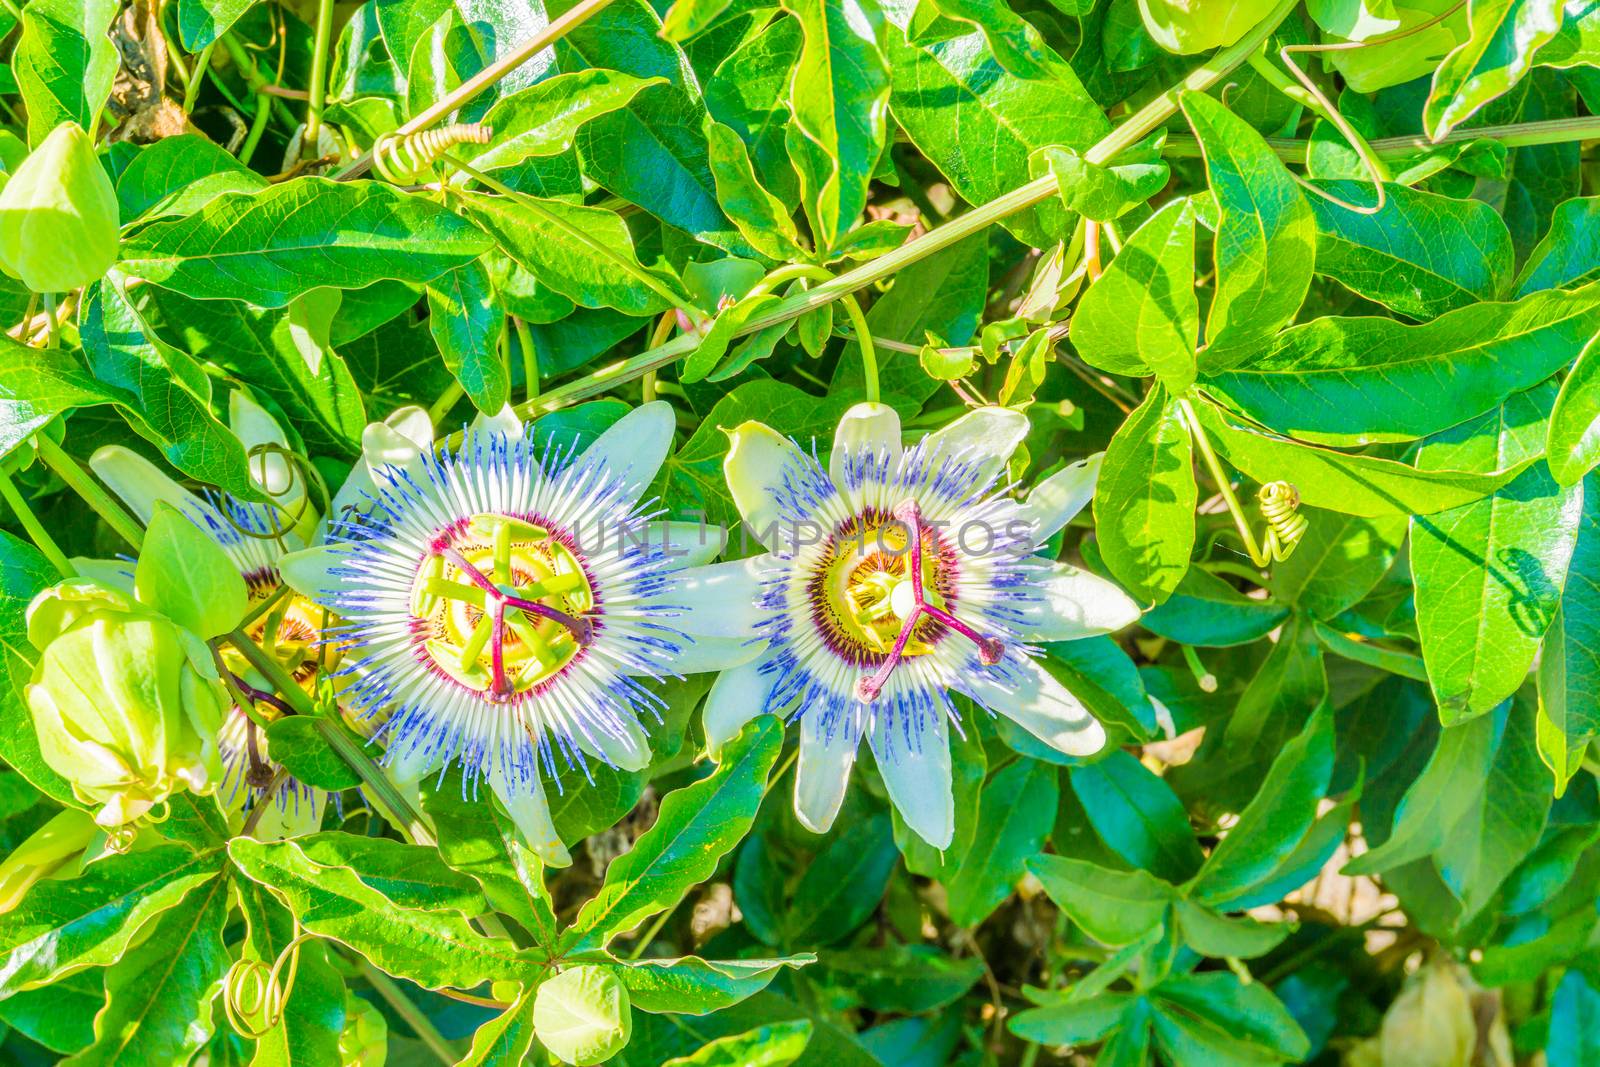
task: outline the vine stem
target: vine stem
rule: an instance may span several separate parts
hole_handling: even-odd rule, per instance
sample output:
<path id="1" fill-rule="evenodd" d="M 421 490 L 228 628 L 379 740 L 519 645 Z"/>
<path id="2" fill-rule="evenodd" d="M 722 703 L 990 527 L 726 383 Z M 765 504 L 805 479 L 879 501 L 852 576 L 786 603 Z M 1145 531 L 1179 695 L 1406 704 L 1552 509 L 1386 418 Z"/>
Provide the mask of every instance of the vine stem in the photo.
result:
<path id="1" fill-rule="evenodd" d="M 790 296 L 767 312 L 746 322 L 736 336 L 745 336 L 792 319 L 888 277 L 907 266 L 951 246 L 1001 220 L 1056 195 L 1058 187 L 1054 176 L 1046 174 L 936 227 L 915 240 L 802 293 Z M 1281 0 L 1268 15 L 1237 42 L 1221 51 L 1147 104 L 1085 152 L 1085 160 L 1102 166 L 1141 140 L 1176 112 L 1181 92 L 1206 90 L 1247 59 L 1297 5 L 1298 0 Z M 551 411 L 602 392 L 672 362 L 697 347 L 697 337 L 678 338 L 545 392 L 538 402 L 517 409 L 523 417 Z"/>
<path id="2" fill-rule="evenodd" d="M 1178 405 L 1196 443 L 1233 519 L 1236 528 L 1252 561 L 1259 567 L 1267 567 L 1271 561 L 1269 556 L 1260 549 L 1239 501 L 1232 487 L 1230 477 L 1223 468 L 1217 455 L 1189 400 L 1180 398 Z"/>
<path id="3" fill-rule="evenodd" d="M 416 1033 L 423 1042 L 443 1064 L 450 1065 L 458 1061 L 459 1055 L 424 1013 L 416 1007 L 395 982 L 389 976 L 362 957 L 356 956 L 355 961 L 363 976 L 386 1002 Z"/>
<path id="4" fill-rule="evenodd" d="M 34 439 L 40 459 L 86 502 L 97 514 L 136 550 L 142 547 L 144 532 L 142 526 L 95 482 L 78 463 L 46 434 L 41 432 Z"/>
<path id="5" fill-rule="evenodd" d="M 244 657 L 282 696 L 296 713 L 313 718 L 329 747 L 355 771 L 374 800 L 384 806 L 393 816 L 396 823 L 414 843 L 431 845 L 436 842 L 422 817 L 399 791 L 358 742 L 332 717 L 318 714 L 312 700 L 275 658 L 266 652 L 241 630 L 235 629 L 225 637 Z"/>
<path id="6" fill-rule="evenodd" d="M 1393 160 L 1445 146 L 1483 140 L 1495 141 L 1508 148 L 1527 147 L 1600 139 L 1600 116 L 1581 117 L 1534 121 L 1522 123 L 1455 129 L 1435 143 L 1421 136 L 1402 136 L 1370 139 L 1368 145 L 1378 159 Z M 1303 163 L 1310 142 L 1303 138 L 1265 137 L 1268 146 L 1282 161 Z M 1171 158 L 1200 158 L 1202 149 L 1193 135 L 1173 132 L 1163 146 L 1162 155 Z"/>
<path id="7" fill-rule="evenodd" d="M 308 88 L 309 98 L 301 145 L 301 159 L 313 159 L 319 155 L 318 146 L 326 94 L 328 58 L 331 40 L 334 11 L 334 0 L 318 0 L 317 18 Z"/>
<path id="8" fill-rule="evenodd" d="M 516 49 L 463 83 L 458 88 L 399 127 L 394 136 L 400 138 L 430 126 L 499 81 L 516 68 L 562 37 L 610 4 L 614 0 L 582 0 Z M 333 176 L 336 180 L 351 180 L 367 172 L 372 165 L 373 153 L 371 149 Z"/>
<path id="9" fill-rule="evenodd" d="M 0 494 L 40 552 L 45 555 L 63 578 L 74 578 L 78 572 L 43 526 L 2 465 L 0 465 Z"/>
<path id="10" fill-rule="evenodd" d="M 868 402 L 877 403 L 879 399 L 879 376 L 875 340 L 871 333 L 859 304 L 853 294 L 845 293 L 841 298 L 862 355 L 865 394 Z M 784 282 L 800 278 L 825 281 L 832 280 L 835 275 L 824 267 L 810 264 L 791 264 L 776 270 L 750 291 L 750 295 L 770 292 Z M 917 353 L 921 349 L 911 349 Z"/>

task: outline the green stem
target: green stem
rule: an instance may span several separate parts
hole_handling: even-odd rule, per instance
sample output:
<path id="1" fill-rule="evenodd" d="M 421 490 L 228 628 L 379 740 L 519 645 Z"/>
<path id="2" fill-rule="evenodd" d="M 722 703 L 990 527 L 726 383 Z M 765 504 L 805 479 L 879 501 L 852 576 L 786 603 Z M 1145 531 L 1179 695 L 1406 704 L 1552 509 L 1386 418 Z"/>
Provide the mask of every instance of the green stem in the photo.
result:
<path id="1" fill-rule="evenodd" d="M 72 489 L 114 530 L 119 534 L 137 551 L 142 545 L 144 534 L 141 524 L 102 489 L 83 469 L 74 458 L 69 455 L 45 433 L 41 432 L 34 439 L 40 459 Z"/>
<path id="2" fill-rule="evenodd" d="M 744 336 L 792 319 L 888 277 L 911 264 L 943 250 L 1003 219 L 1056 195 L 1057 183 L 1048 173 L 935 228 L 911 242 L 802 293 L 788 297 L 763 315 L 754 317 L 739 330 L 738 336 Z M 1145 137 L 1177 111 L 1180 92 L 1206 90 L 1247 59 L 1297 4 L 1298 0 L 1280 0 L 1273 10 L 1235 44 L 1221 50 L 1174 86 L 1152 100 L 1084 153 L 1088 162 L 1104 165 Z M 537 404 L 519 414 L 549 411 L 607 391 L 646 372 L 670 364 L 698 345 L 698 339 L 687 335 L 545 392 Z"/>
<path id="3" fill-rule="evenodd" d="M 385 973 L 360 956 L 356 956 L 355 961 L 362 975 L 391 1008 L 407 1023 L 429 1049 L 443 1064 L 450 1065 L 457 1063 L 460 1054 L 439 1031 L 425 1014 L 415 1006 L 396 983 Z"/>
<path id="4" fill-rule="evenodd" d="M 246 49 L 229 32 L 219 39 L 245 81 L 249 91 L 258 96 L 258 106 L 264 102 L 266 109 L 278 108 L 285 124 L 292 128 L 295 124 L 295 120 L 284 99 L 262 91 L 273 83 L 263 75 Z M 257 118 L 258 123 L 265 120 Z"/>
<path id="5" fill-rule="evenodd" d="M 185 115 L 193 112 L 200 90 L 210 66 L 212 56 L 216 46 L 216 41 L 214 40 L 204 47 L 198 57 L 193 75 L 186 88 L 183 104 Z"/>
<path id="6" fill-rule="evenodd" d="M 334 9 L 334 0 L 319 0 L 308 93 L 309 98 L 302 142 L 301 159 L 316 158 L 326 93 L 328 57 L 330 49 Z"/>
<path id="7" fill-rule="evenodd" d="M 1405 136 L 1371 139 L 1368 143 L 1376 157 L 1388 161 L 1398 160 L 1444 146 L 1483 140 L 1495 141 L 1508 148 L 1527 147 L 1600 139 L 1600 116 L 1578 117 L 1491 126 L 1457 128 L 1435 143 L 1420 136 Z M 1304 164 L 1310 142 L 1306 139 L 1267 137 L 1265 142 L 1282 161 Z M 1202 154 L 1198 140 L 1191 134 L 1173 132 L 1163 146 L 1163 155 L 1172 158 L 1200 158 Z"/>
<path id="8" fill-rule="evenodd" d="M 1349 122 L 1332 102 L 1325 98 L 1320 92 L 1304 82 L 1297 83 L 1275 66 L 1263 52 L 1255 52 L 1249 59 L 1250 66 L 1282 94 L 1300 104 L 1334 126 L 1346 140 L 1371 173 L 1376 183 L 1391 181 L 1392 176 L 1387 167 L 1368 142 Z"/>
<path id="9" fill-rule="evenodd" d="M 396 137 L 402 137 L 429 127 L 478 95 L 610 4 L 614 0 L 582 0 L 512 52 L 479 72 L 456 89 L 395 130 Z M 349 180 L 364 174 L 371 166 L 373 152 L 369 150 L 334 176 L 336 180 Z"/>
<path id="10" fill-rule="evenodd" d="M 0 498 L 3 498 L 35 545 L 52 563 L 63 578 L 74 578 L 78 572 L 40 522 L 9 476 L 0 464 Z"/>
<path id="11" fill-rule="evenodd" d="M 631 949 L 627 957 L 631 960 L 637 960 L 647 948 L 673 913 L 674 909 L 669 908 L 663 910 L 651 925 L 643 931 Z"/>
<path id="12" fill-rule="evenodd" d="M 53 350 L 59 346 L 57 306 L 56 295 L 50 291 L 42 294 L 47 330 L 47 338 L 46 347 Z"/>
<path id="13" fill-rule="evenodd" d="M 12 0 L 0 0 L 0 7 L 10 14 L 18 25 L 23 24 L 23 14 L 21 8 Z"/>
<path id="14" fill-rule="evenodd" d="M 329 716 L 319 715 L 310 697 L 275 658 L 260 647 L 240 629 L 234 629 L 225 637 L 285 700 L 296 713 L 313 718 L 329 747 L 355 771 L 372 798 L 392 813 L 399 828 L 416 844 L 434 844 L 434 838 L 426 823 L 366 752 L 364 746 L 353 738 L 340 722 Z"/>
<path id="15" fill-rule="evenodd" d="M 1259 547 L 1240 503 L 1232 487 L 1230 478 L 1223 467 L 1189 400 L 1180 398 L 1178 405 L 1189 426 L 1194 439 L 1234 521 L 1237 530 L 1253 563 L 1260 568 L 1270 565 L 1270 558 Z"/>
<path id="16" fill-rule="evenodd" d="M 585 230 L 570 225 L 567 220 L 550 211 L 535 199 L 520 193 L 501 182 L 452 156 L 445 154 L 438 161 L 451 165 L 487 187 L 521 205 L 564 233 L 575 242 L 586 246 L 596 254 L 613 262 L 618 268 L 631 275 L 664 300 L 694 318 L 699 318 L 699 311 L 643 267 Z"/>
<path id="17" fill-rule="evenodd" d="M 540 387 L 540 377 L 536 350 L 533 344 L 531 332 L 527 324 L 519 317 L 513 316 L 512 321 L 518 342 L 525 381 L 525 392 L 526 400 L 529 404 L 538 398 Z"/>
<path id="18" fill-rule="evenodd" d="M 271 113 L 271 97 L 267 94 L 261 93 L 256 96 L 256 108 L 246 140 L 240 149 L 237 157 L 242 165 L 248 165 L 265 132 Z"/>
<path id="19" fill-rule="evenodd" d="M 458 381 L 452 380 L 450 383 L 429 408 L 428 413 L 431 423 L 437 426 L 461 398 L 464 394 L 464 389 Z"/>

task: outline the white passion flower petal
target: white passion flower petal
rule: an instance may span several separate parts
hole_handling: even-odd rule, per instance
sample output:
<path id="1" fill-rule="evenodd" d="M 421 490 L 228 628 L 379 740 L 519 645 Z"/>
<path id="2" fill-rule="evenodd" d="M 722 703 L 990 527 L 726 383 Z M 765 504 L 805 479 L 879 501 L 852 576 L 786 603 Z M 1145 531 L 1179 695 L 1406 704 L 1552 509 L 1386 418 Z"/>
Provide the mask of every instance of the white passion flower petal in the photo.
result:
<path id="1" fill-rule="evenodd" d="M 1023 517 L 1032 532 L 1035 545 L 1042 544 L 1073 519 L 1092 500 L 1104 453 L 1097 453 L 1085 459 L 1062 468 L 1040 482 L 1029 492 L 1022 506 Z"/>
<path id="2" fill-rule="evenodd" d="M 843 487 L 858 483 L 864 479 L 851 468 L 855 464 L 894 465 L 902 452 L 900 418 L 893 408 L 880 403 L 866 402 L 854 406 L 847 411 L 837 427 L 830 457 L 829 472 L 833 485 Z"/>
<path id="3" fill-rule="evenodd" d="M 1019 598 L 1014 605 L 1016 628 L 1025 640 L 1047 642 L 1073 640 L 1115 632 L 1137 621 L 1141 615 L 1140 606 L 1118 586 L 1106 579 L 1063 563 L 1045 564 L 1041 560 L 1027 596 Z"/>
<path id="4" fill-rule="evenodd" d="M 624 482 L 627 493 L 631 494 L 630 504 L 638 500 L 652 481 L 671 448 L 677 418 L 671 405 L 663 401 L 652 401 L 632 410 L 607 429 L 582 453 L 579 462 L 605 467 Z"/>

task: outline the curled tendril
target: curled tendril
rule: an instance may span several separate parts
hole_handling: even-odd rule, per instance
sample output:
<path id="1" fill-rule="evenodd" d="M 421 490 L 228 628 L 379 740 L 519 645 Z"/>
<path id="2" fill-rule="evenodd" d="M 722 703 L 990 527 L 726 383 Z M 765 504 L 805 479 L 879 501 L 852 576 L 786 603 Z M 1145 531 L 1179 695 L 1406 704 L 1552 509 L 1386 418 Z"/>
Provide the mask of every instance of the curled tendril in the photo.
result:
<path id="1" fill-rule="evenodd" d="M 137 836 L 137 830 L 133 825 L 127 824 L 107 833 L 105 846 L 108 851 L 119 855 L 127 853 L 131 848 Z"/>
<path id="2" fill-rule="evenodd" d="M 1377 202 L 1371 205 L 1358 205 L 1343 199 L 1295 175 L 1295 180 L 1312 193 L 1342 208 L 1364 215 L 1372 215 L 1381 211 L 1386 203 L 1385 183 L 1389 178 L 1387 169 L 1365 138 L 1356 130 L 1304 69 L 1293 62 L 1292 55 L 1334 52 L 1352 52 L 1393 43 L 1422 32 L 1444 21 L 1465 6 L 1467 0 L 1460 1 L 1426 22 L 1361 41 L 1285 45 L 1279 49 L 1279 57 L 1305 95 L 1304 103 L 1335 127 L 1356 153 L 1373 180 Z"/>
<path id="3" fill-rule="evenodd" d="M 315 939 L 316 935 L 303 930 L 296 919 L 293 937 L 269 967 L 263 960 L 241 958 L 231 965 L 224 979 L 223 1002 L 226 1017 L 235 1031 L 242 1036 L 254 1040 L 262 1038 L 280 1023 L 297 976 L 300 946 L 307 941 Z M 259 1026 L 250 1021 L 251 1017 L 261 1019 Z"/>
<path id="4" fill-rule="evenodd" d="M 488 144 L 493 132 L 491 127 L 474 123 L 456 123 L 441 127 L 405 134 L 390 133 L 379 137 L 373 145 L 373 168 L 385 179 L 395 184 L 404 184 L 417 173 L 431 166 L 443 153 L 460 144 Z"/>
<path id="5" fill-rule="evenodd" d="M 270 513 L 267 529 L 263 531 L 245 526 L 227 509 L 220 509 L 227 523 L 241 535 L 259 540 L 279 541 L 299 524 L 308 512 L 319 503 L 324 510 L 330 505 L 331 497 L 326 481 L 310 461 L 282 444 L 267 442 L 252 446 L 246 456 L 252 470 L 256 459 L 268 456 L 282 458 L 292 475 L 287 484 L 277 492 L 261 487 L 267 497 Z M 279 502 L 279 498 L 292 495 L 298 486 L 302 491 L 297 507 L 291 508 Z"/>
<path id="6" fill-rule="evenodd" d="M 1263 484 L 1258 493 L 1258 501 L 1263 518 L 1267 525 L 1262 537 L 1262 556 L 1278 562 L 1286 560 L 1293 552 L 1309 526 L 1308 517 L 1298 512 L 1300 500 L 1296 486 L 1284 480 Z"/>

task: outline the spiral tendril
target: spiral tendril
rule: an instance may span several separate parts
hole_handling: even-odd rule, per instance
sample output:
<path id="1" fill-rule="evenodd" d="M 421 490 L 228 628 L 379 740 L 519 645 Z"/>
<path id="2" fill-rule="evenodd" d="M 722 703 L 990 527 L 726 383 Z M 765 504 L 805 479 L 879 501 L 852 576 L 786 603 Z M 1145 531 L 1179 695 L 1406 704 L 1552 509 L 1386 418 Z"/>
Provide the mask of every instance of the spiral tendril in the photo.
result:
<path id="1" fill-rule="evenodd" d="M 294 936 L 269 967 L 263 960 L 241 958 L 231 965 L 224 979 L 223 1004 L 226 1017 L 235 1031 L 242 1036 L 254 1040 L 262 1038 L 281 1022 L 297 976 L 300 946 L 306 941 L 315 939 L 316 935 L 303 930 L 296 920 Z M 259 1025 L 249 1021 L 253 1017 L 260 1019 Z"/>
<path id="2" fill-rule="evenodd" d="M 395 184 L 405 184 L 414 179 L 418 173 L 430 167 L 443 153 L 460 144 L 488 144 L 493 132 L 491 127 L 474 123 L 457 123 L 403 135 L 392 133 L 380 136 L 373 145 L 373 166 L 383 178 Z"/>
<path id="3" fill-rule="evenodd" d="M 288 467 L 291 477 L 281 490 L 274 492 L 263 485 L 257 484 L 267 498 L 269 517 L 265 531 L 243 525 L 227 508 L 219 509 L 231 528 L 242 536 L 258 540 L 281 542 L 284 536 L 294 529 L 314 505 L 313 490 L 325 510 L 332 499 L 326 481 L 308 459 L 285 446 L 274 442 L 265 442 L 252 447 L 246 455 L 253 471 L 255 459 L 270 456 L 281 458 Z M 279 502 L 279 498 L 293 494 L 298 486 L 302 491 L 298 505 L 291 508 Z M 280 522 L 280 513 L 285 520 Z"/>
<path id="4" fill-rule="evenodd" d="M 1274 481 L 1263 485 L 1257 495 L 1262 516 L 1267 525 L 1262 538 L 1263 554 L 1275 562 L 1283 562 L 1291 555 L 1309 526 L 1308 517 L 1298 512 L 1300 500 L 1296 487 L 1287 481 Z"/>

